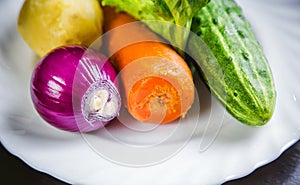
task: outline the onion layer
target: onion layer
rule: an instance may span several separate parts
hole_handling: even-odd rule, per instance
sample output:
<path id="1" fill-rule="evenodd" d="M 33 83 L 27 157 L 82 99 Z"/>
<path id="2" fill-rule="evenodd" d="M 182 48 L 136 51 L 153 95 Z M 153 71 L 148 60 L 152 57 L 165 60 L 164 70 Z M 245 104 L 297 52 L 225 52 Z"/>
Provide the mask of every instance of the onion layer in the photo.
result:
<path id="1" fill-rule="evenodd" d="M 121 106 L 121 100 L 118 88 L 117 75 L 115 70 L 112 65 L 104 55 L 94 50 L 85 48 L 84 46 L 73 45 L 71 46 L 65 46 L 57 48 L 45 56 L 37 65 L 33 73 L 31 83 L 31 95 L 34 106 L 43 119 L 52 125 L 60 129 L 75 132 L 89 132 L 100 128 L 104 126 L 111 120 L 117 116 Z"/>

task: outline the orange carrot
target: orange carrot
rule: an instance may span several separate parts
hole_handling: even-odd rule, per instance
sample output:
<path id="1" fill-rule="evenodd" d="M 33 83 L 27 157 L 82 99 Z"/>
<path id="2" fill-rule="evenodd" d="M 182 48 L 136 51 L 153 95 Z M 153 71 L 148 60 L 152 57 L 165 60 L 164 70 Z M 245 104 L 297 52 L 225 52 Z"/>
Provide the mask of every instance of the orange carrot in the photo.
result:
<path id="1" fill-rule="evenodd" d="M 142 23 L 137 21 L 126 13 L 116 13 L 114 9 L 105 7 L 104 12 L 105 21 L 104 24 L 104 29 L 108 34 L 107 45 L 110 56 L 112 54 L 111 61 L 120 72 L 122 83 L 124 89 L 127 108 L 130 114 L 139 121 L 155 123 L 167 123 L 175 120 L 182 116 L 183 118 L 193 103 L 194 99 L 194 85 L 190 69 L 182 58 L 171 47 L 164 43 L 162 38 L 161 38 L 149 29 Z M 132 23 L 128 27 L 128 23 Z"/>

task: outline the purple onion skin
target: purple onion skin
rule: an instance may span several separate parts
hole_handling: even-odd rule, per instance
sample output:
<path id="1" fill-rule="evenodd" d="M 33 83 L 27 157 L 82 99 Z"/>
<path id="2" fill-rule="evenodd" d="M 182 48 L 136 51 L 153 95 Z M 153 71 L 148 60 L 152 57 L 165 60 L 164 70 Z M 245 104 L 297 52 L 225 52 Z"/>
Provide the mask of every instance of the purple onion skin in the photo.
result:
<path id="1" fill-rule="evenodd" d="M 73 132 L 88 132 L 96 130 L 106 125 L 111 120 L 118 115 L 118 111 L 120 110 L 121 102 L 118 87 L 117 74 L 113 66 L 104 55 L 91 49 L 88 49 L 82 46 L 74 45 L 70 46 L 64 46 L 55 49 L 45 56 L 37 65 L 33 73 L 31 81 L 31 96 L 35 108 L 42 118 L 50 124 L 60 129 Z M 106 82 L 111 82 L 109 88 L 113 93 L 112 97 L 117 101 L 116 106 L 117 105 L 115 113 L 107 118 L 97 117 L 97 119 L 91 119 L 87 118 L 85 102 L 87 102 L 86 97 L 87 92 L 93 93 L 99 87 L 99 84 L 106 84 Z"/>

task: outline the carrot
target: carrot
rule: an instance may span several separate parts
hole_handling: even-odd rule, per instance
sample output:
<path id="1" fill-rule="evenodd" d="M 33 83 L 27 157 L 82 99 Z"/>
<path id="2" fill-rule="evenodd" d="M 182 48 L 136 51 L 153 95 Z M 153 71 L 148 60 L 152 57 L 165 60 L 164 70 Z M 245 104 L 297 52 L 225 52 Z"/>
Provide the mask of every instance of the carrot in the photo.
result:
<path id="1" fill-rule="evenodd" d="M 104 7 L 104 14 L 105 20 L 104 25 L 104 29 L 108 34 L 107 45 L 109 53 L 111 57 L 111 61 L 120 72 L 122 84 L 124 89 L 127 108 L 130 114 L 139 121 L 155 123 L 168 123 L 177 119 L 181 116 L 184 117 L 193 104 L 194 98 L 194 87 L 192 75 L 190 69 L 180 55 L 168 45 L 164 43 L 162 38 L 157 35 L 149 29 L 142 23 L 137 21 L 132 17 L 125 13 L 116 13 L 114 9 L 109 7 Z M 128 25 L 127 23 L 133 23 Z"/>

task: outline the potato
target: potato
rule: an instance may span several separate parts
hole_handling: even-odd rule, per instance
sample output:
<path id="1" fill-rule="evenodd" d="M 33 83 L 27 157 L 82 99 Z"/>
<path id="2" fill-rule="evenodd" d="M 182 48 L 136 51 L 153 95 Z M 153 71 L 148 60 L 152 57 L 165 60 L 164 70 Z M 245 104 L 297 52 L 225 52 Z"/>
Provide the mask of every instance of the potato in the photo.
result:
<path id="1" fill-rule="evenodd" d="M 35 52 L 38 56 L 42 57 L 55 48 L 63 45 L 78 44 L 89 46 L 98 38 L 102 35 L 103 14 L 102 9 L 98 1 L 99 0 L 26 0 L 23 5 L 18 18 L 18 30 L 20 34 L 27 43 Z M 101 45 L 100 41 L 97 45 Z"/>

